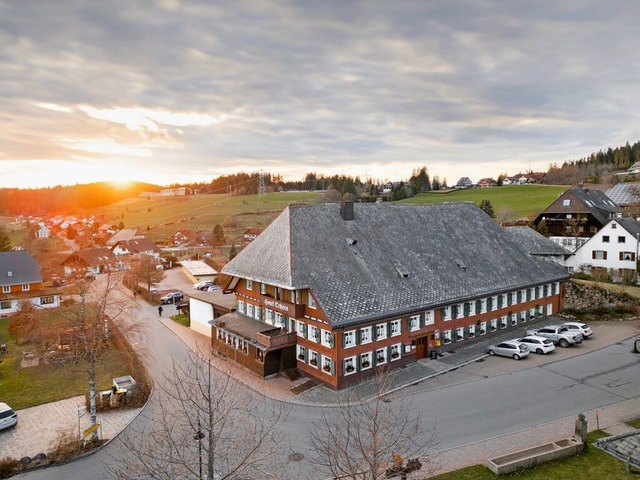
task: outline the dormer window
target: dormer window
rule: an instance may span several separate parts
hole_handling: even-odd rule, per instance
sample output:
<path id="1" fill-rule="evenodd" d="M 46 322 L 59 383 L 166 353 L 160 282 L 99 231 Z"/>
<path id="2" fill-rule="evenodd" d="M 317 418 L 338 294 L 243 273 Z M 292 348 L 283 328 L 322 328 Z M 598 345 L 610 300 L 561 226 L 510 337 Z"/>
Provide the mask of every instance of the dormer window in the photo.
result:
<path id="1" fill-rule="evenodd" d="M 30 285 L 28 284 L 23 284 L 22 287 L 22 291 L 29 291 L 30 287 Z"/>

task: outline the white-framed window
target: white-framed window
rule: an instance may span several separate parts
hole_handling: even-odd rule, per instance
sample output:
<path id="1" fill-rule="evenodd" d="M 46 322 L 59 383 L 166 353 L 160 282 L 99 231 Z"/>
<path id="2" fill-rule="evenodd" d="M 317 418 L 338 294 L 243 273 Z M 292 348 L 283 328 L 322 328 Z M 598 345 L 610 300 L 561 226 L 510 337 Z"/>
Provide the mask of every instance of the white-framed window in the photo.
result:
<path id="1" fill-rule="evenodd" d="M 553 304 L 547 304 L 547 315 L 552 315 L 553 313 Z"/>
<path id="2" fill-rule="evenodd" d="M 390 322 L 390 336 L 396 336 L 401 334 L 401 319 L 397 319 Z"/>
<path id="3" fill-rule="evenodd" d="M 300 290 L 295 290 L 294 293 L 294 300 L 293 300 L 295 304 L 300 304 L 302 303 L 301 292 Z"/>
<path id="4" fill-rule="evenodd" d="M 281 327 L 285 327 L 285 318 L 283 314 L 278 312 L 275 312 L 275 326 Z"/>
<path id="5" fill-rule="evenodd" d="M 266 295 L 267 293 L 267 285 L 264 283 L 260 283 L 260 292 L 262 295 Z"/>
<path id="6" fill-rule="evenodd" d="M 481 335 L 485 335 L 487 332 L 487 323 L 486 321 L 482 321 L 481 323 L 480 321 L 480 330 L 479 334 Z"/>
<path id="7" fill-rule="evenodd" d="M 332 375 L 334 374 L 333 361 L 330 357 L 323 355 L 321 356 L 322 362 L 322 370 L 327 374 Z"/>
<path id="8" fill-rule="evenodd" d="M 464 340 L 464 327 L 460 327 L 456 328 L 456 341 L 460 341 Z"/>
<path id="9" fill-rule="evenodd" d="M 468 328 L 468 337 L 470 338 L 474 338 L 476 334 L 476 326 L 474 325 L 469 325 Z"/>
<path id="10" fill-rule="evenodd" d="M 274 323 L 274 318 L 273 311 L 269 309 L 265 309 L 265 322 L 271 325 L 275 324 Z"/>
<path id="11" fill-rule="evenodd" d="M 312 325 L 308 325 L 308 339 L 313 342 L 318 343 L 320 340 L 320 334 L 319 330 L 316 326 Z"/>
<path id="12" fill-rule="evenodd" d="M 510 314 L 510 325 L 513 326 L 517 325 L 517 316 L 515 313 L 511 313 L 513 314 Z"/>
<path id="13" fill-rule="evenodd" d="M 363 344 L 372 342 L 372 328 L 371 326 L 367 326 L 360 329 L 360 343 Z"/>
<path id="14" fill-rule="evenodd" d="M 256 348 L 256 360 L 260 363 L 264 363 L 265 353 L 264 349 L 260 348 Z"/>
<path id="15" fill-rule="evenodd" d="M 308 349 L 308 364 L 315 368 L 319 368 L 318 361 L 318 354 L 315 350 Z"/>
<path id="16" fill-rule="evenodd" d="M 493 296 L 492 299 L 491 306 L 491 310 L 494 311 L 498 309 L 498 300 L 497 296 Z"/>
<path id="17" fill-rule="evenodd" d="M 351 331 L 346 331 L 343 333 L 343 337 L 344 347 L 346 348 L 351 347 L 356 345 L 356 330 L 349 330 Z"/>
<path id="18" fill-rule="evenodd" d="M 40 297 L 40 305 L 47 305 L 54 304 L 54 296 L 42 296 L 44 297 Z"/>
<path id="19" fill-rule="evenodd" d="M 6 285 L 6 286 L 1 287 L 3 288 L 3 293 L 10 293 L 11 289 L 11 287 Z"/>
<path id="20" fill-rule="evenodd" d="M 457 314 L 456 318 L 463 318 L 464 316 L 464 304 L 462 303 L 458 304 L 457 305 L 456 314 Z"/>
<path id="21" fill-rule="evenodd" d="M 611 223 L 611 228 L 613 229 L 617 229 L 617 224 L 614 222 Z"/>
<path id="22" fill-rule="evenodd" d="M 11 309 L 12 306 L 12 302 L 9 300 L 2 300 L 4 301 L 0 301 L 0 310 L 6 310 Z"/>
<path id="23" fill-rule="evenodd" d="M 475 301 L 471 301 L 470 303 L 469 301 L 469 316 L 472 316 L 476 315 L 476 303 Z"/>
<path id="24" fill-rule="evenodd" d="M 502 329 L 507 328 L 508 324 L 508 317 L 506 316 L 502 316 L 500 320 L 500 328 Z"/>
<path id="25" fill-rule="evenodd" d="M 254 313 L 254 307 L 252 304 L 248 303 L 246 305 L 246 315 L 249 317 L 253 317 Z"/>
<path id="26" fill-rule="evenodd" d="M 450 330 L 446 330 L 444 331 L 443 332 L 443 342 L 444 344 L 448 344 L 451 343 L 451 339 L 452 331 Z"/>
<path id="27" fill-rule="evenodd" d="M 297 336 L 304 337 L 306 337 L 306 326 L 304 322 L 300 321 L 296 321 L 296 330 Z"/>
<path id="28" fill-rule="evenodd" d="M 244 301 L 240 300 L 237 303 L 237 309 L 239 313 L 244 314 L 246 313 L 246 305 Z"/>
<path id="29" fill-rule="evenodd" d="M 275 290 L 276 299 L 280 300 L 284 300 L 284 289 L 280 287 L 276 287 Z"/>
<path id="30" fill-rule="evenodd" d="M 451 306 L 446 306 L 442 308 L 442 316 L 444 321 L 448 321 L 452 319 L 451 310 Z"/>
<path id="31" fill-rule="evenodd" d="M 531 308 L 529 311 L 529 318 L 533 318 L 532 319 L 536 317 L 536 310 L 535 308 Z"/>
<path id="32" fill-rule="evenodd" d="M 480 300 L 480 313 L 486 313 L 487 311 L 487 300 L 488 299 L 484 298 Z"/>
<path id="33" fill-rule="evenodd" d="M 307 361 L 307 357 L 308 351 L 307 353 L 307 348 L 303 346 L 298 344 L 297 347 L 297 359 L 300 361 L 305 362 Z"/>
<path id="34" fill-rule="evenodd" d="M 527 319 L 527 316 L 526 311 L 522 311 L 519 313 L 519 317 L 520 323 L 526 323 Z"/>
<path id="35" fill-rule="evenodd" d="M 257 306 L 255 306 L 254 309 L 254 319 L 261 321 L 261 307 Z"/>
<path id="36" fill-rule="evenodd" d="M 409 318 L 409 330 L 411 331 L 415 331 L 420 329 L 420 315 L 414 315 Z"/>
<path id="37" fill-rule="evenodd" d="M 490 331 L 493 332 L 497 330 L 497 319 L 494 319 L 490 320 Z"/>
<path id="38" fill-rule="evenodd" d="M 246 286 L 247 290 L 253 290 L 253 280 L 247 279 L 246 280 Z"/>
<path id="39" fill-rule="evenodd" d="M 381 348 L 376 350 L 376 365 L 379 365 L 387 363 L 387 348 L 385 347 L 386 348 Z"/>
<path id="40" fill-rule="evenodd" d="M 364 370 L 368 369 L 372 367 L 372 352 L 365 352 L 360 355 L 360 370 Z"/>
<path id="41" fill-rule="evenodd" d="M 295 297 L 296 291 L 294 290 L 289 290 L 289 299 L 290 303 L 295 303 L 295 301 L 296 295 Z"/>
<path id="42" fill-rule="evenodd" d="M 333 334 L 329 331 L 322 329 L 321 332 L 322 332 L 321 339 L 321 344 L 328 347 L 333 347 Z"/>
<path id="43" fill-rule="evenodd" d="M 343 360 L 344 366 L 344 374 L 347 375 L 352 374 L 356 372 L 356 358 L 357 357 L 354 356 L 346 358 Z"/>
<path id="44" fill-rule="evenodd" d="M 376 330 L 376 339 L 378 340 L 387 338 L 387 325 L 388 324 L 384 323 L 382 324 L 378 324 L 375 326 Z"/>
<path id="45" fill-rule="evenodd" d="M 434 324 L 435 320 L 434 310 L 428 310 L 426 311 L 425 312 L 425 325 L 429 325 Z"/>
<path id="46" fill-rule="evenodd" d="M 307 291 L 307 304 L 309 308 L 316 309 L 317 307 L 317 305 L 310 291 Z"/>
<path id="47" fill-rule="evenodd" d="M 625 243 L 626 241 L 626 237 L 624 236 L 618 236 L 618 243 Z"/>
<path id="48" fill-rule="evenodd" d="M 30 287 L 30 285 L 28 284 L 22 284 L 22 291 L 29 291 Z"/>
<path id="49" fill-rule="evenodd" d="M 400 359 L 401 355 L 401 344 L 399 343 L 397 344 L 391 345 L 390 350 L 390 357 L 391 361 L 394 361 Z"/>

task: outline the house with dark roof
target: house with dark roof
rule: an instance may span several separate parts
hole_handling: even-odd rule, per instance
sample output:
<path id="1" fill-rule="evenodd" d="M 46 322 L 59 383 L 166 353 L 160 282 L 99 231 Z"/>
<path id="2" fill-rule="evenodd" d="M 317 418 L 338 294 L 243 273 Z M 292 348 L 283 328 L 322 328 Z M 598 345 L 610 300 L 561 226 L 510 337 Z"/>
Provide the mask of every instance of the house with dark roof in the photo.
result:
<path id="1" fill-rule="evenodd" d="M 579 248 L 565 262 L 567 269 L 570 273 L 581 273 L 606 275 L 615 281 L 629 281 L 637 279 L 637 264 L 640 233 L 640 224 L 635 219 L 625 218 L 617 218 L 608 220 L 608 223 Z"/>
<path id="2" fill-rule="evenodd" d="M 477 182 L 477 186 L 481 188 L 485 188 L 492 187 L 496 186 L 497 184 L 496 180 L 492 178 L 482 178 Z"/>
<path id="3" fill-rule="evenodd" d="M 456 184 L 455 188 L 461 189 L 459 188 L 469 188 L 473 186 L 473 183 L 469 177 L 461 177 Z"/>
<path id="4" fill-rule="evenodd" d="M 571 188 L 564 192 L 550 205 L 535 218 L 534 223 L 539 228 L 541 221 L 545 224 L 547 230 L 552 237 L 569 237 L 582 240 L 573 245 L 566 245 L 566 247 L 574 250 L 599 231 L 610 219 L 622 216 L 622 211 L 604 192 L 585 188 Z"/>
<path id="5" fill-rule="evenodd" d="M 106 241 L 106 246 L 110 247 L 114 245 L 120 241 L 125 240 L 131 239 L 138 235 L 138 230 L 134 228 L 126 228 L 118 231 Z"/>
<path id="6" fill-rule="evenodd" d="M 229 279 L 224 289 L 236 297 L 237 310 L 212 321 L 212 348 L 217 354 L 233 359 L 263 377 L 294 368 L 337 389 L 369 376 L 377 370 L 398 367 L 502 329 L 513 329 L 515 335 L 521 332 L 521 325 L 533 317 L 552 315 L 562 308 L 563 283 L 569 278 L 564 268 L 529 254 L 501 227 L 473 203 L 448 203 L 429 205 L 365 204 L 346 202 L 338 204 L 290 205 L 252 242 L 222 269 Z"/>
<path id="7" fill-rule="evenodd" d="M 64 267 L 65 275 L 69 276 L 75 273 L 86 273 L 92 275 L 96 275 L 105 272 L 122 268 L 122 264 L 118 260 L 118 259 L 110 249 L 105 247 L 96 247 L 78 250 L 67 257 L 62 263 Z"/>
<path id="8" fill-rule="evenodd" d="M 136 256 L 145 255 L 150 256 L 155 258 L 159 258 L 161 252 L 160 248 L 156 246 L 154 242 L 144 235 L 138 235 L 130 239 L 119 240 L 111 246 L 111 250 L 116 256 L 127 255 Z"/>
<path id="9" fill-rule="evenodd" d="M 0 252 L 0 318 L 16 313 L 23 301 L 29 301 L 32 305 L 42 308 L 60 307 L 60 293 L 56 290 L 44 288 L 40 267 L 36 261 L 26 250 L 17 251 Z"/>

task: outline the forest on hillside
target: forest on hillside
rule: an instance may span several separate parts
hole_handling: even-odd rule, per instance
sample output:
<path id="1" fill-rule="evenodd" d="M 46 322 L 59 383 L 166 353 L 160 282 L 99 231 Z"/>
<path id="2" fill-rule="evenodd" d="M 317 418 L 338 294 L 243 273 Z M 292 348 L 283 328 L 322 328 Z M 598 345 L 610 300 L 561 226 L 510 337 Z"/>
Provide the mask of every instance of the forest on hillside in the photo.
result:
<path id="1" fill-rule="evenodd" d="M 208 182 L 174 185 L 187 187 L 188 192 L 198 193 L 244 195 L 257 194 L 262 180 L 267 192 L 282 190 L 328 190 L 327 199 L 339 199 L 349 195 L 364 199 L 378 196 L 386 186 L 391 189 L 390 198 L 397 201 L 420 193 L 447 188 L 447 181 L 436 176 L 430 177 L 427 166 L 415 169 L 408 181 L 383 184 L 380 180 L 354 178 L 346 175 L 326 175 L 310 172 L 300 181 L 286 181 L 279 175 L 255 172 L 247 173 L 243 172 L 217 177 Z M 0 188 L 0 214 L 13 215 L 40 215 L 56 213 L 74 214 L 90 209 L 108 205 L 123 199 L 138 195 L 142 191 L 159 191 L 163 187 L 142 183 L 133 183 L 125 188 L 116 188 L 109 182 L 99 182 L 91 184 L 34 189 Z M 577 185 L 583 183 L 616 183 L 621 180 L 615 173 L 627 169 L 636 162 L 640 162 L 640 140 L 632 145 L 627 142 L 624 146 L 599 151 L 582 158 L 565 162 L 560 166 L 552 163 L 540 183 L 558 185 Z M 624 181 L 639 180 L 633 177 L 624 177 Z"/>
<path id="2" fill-rule="evenodd" d="M 560 166 L 551 164 L 541 183 L 547 184 L 566 185 L 577 185 L 583 183 L 610 183 L 614 184 L 620 181 L 619 177 L 614 174 L 627 169 L 640 160 L 640 140 L 631 145 L 627 142 L 624 146 L 602 150 L 579 159 L 565 162 Z M 632 178 L 625 178 L 626 181 L 638 179 Z"/>

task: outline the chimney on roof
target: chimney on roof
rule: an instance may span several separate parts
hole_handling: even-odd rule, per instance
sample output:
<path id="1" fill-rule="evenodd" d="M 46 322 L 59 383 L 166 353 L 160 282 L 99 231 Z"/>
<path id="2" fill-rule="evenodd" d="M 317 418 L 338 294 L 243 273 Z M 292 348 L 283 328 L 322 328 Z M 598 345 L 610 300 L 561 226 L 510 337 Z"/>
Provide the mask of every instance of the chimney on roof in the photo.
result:
<path id="1" fill-rule="evenodd" d="M 343 201 L 341 202 L 340 211 L 341 215 L 344 221 L 353 221 L 354 219 L 354 202 L 352 201 Z"/>

